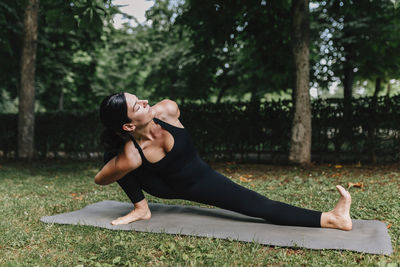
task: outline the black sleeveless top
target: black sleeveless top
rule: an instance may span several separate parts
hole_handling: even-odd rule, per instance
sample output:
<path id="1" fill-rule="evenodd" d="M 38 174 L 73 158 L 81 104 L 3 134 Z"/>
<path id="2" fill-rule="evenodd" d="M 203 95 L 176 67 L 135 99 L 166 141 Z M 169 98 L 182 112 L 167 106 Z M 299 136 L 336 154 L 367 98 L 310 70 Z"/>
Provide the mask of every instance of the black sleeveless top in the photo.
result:
<path id="1" fill-rule="evenodd" d="M 186 129 L 174 126 L 154 117 L 153 121 L 158 124 L 172 135 L 174 142 L 172 149 L 160 160 L 154 163 L 148 161 L 145 156 L 141 148 L 132 136 L 132 139 L 142 158 L 142 165 L 143 167 L 152 171 L 163 177 L 167 177 L 175 179 L 186 178 L 181 176 L 187 176 L 190 171 L 188 168 L 199 162 L 204 163 L 200 158 L 196 150 L 189 134 Z"/>

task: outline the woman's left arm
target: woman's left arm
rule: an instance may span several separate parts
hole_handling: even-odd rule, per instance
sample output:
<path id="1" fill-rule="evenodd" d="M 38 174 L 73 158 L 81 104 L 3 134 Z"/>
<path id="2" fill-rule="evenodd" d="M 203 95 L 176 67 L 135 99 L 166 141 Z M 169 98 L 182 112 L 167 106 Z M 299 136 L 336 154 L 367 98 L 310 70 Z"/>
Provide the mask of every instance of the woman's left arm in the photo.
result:
<path id="1" fill-rule="evenodd" d="M 124 146 L 124 149 L 116 156 L 106 163 L 100 171 L 96 174 L 95 179 L 95 183 L 101 185 L 107 185 L 116 181 L 120 179 L 125 176 L 129 172 L 134 170 L 142 164 L 142 160 L 140 155 L 138 151 L 132 141 L 128 141 Z"/>

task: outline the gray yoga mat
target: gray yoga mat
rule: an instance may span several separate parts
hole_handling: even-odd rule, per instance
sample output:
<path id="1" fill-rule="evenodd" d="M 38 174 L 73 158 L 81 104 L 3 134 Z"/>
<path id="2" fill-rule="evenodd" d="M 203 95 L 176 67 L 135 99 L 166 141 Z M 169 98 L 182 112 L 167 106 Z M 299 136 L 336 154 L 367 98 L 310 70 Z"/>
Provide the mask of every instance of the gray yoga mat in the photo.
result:
<path id="1" fill-rule="evenodd" d="M 126 225 L 114 226 L 110 224 L 111 221 L 130 212 L 134 206 L 130 203 L 124 203 L 107 200 L 89 205 L 80 210 L 41 218 L 41 222 L 64 224 L 88 225 L 115 230 L 133 230 L 143 232 L 163 233 L 209 237 L 244 241 L 249 242 L 257 242 L 261 244 L 289 247 L 301 247 L 313 249 L 340 249 L 375 254 L 384 254 L 388 255 L 392 253 L 391 241 L 385 223 L 375 220 L 353 220 L 353 230 L 349 231 L 321 228 L 314 228 L 276 225 L 267 223 L 261 219 L 250 217 L 231 211 L 220 209 L 210 209 L 191 206 L 168 205 L 149 203 L 152 214 L 152 219 L 144 221 L 139 221 Z"/>

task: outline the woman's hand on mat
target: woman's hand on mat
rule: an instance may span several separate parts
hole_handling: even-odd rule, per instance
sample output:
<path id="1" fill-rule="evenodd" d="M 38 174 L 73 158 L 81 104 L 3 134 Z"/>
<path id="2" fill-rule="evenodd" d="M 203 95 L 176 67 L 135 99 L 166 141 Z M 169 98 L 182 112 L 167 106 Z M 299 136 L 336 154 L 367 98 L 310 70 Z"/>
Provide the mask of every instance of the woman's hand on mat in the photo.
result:
<path id="1" fill-rule="evenodd" d="M 134 210 L 133 210 L 124 216 L 120 217 L 115 220 L 112 221 L 111 224 L 114 225 L 128 224 L 135 221 L 144 220 L 149 220 L 151 217 L 151 213 L 147 203 L 146 199 L 142 199 L 144 200 L 138 202 L 134 204 Z"/>

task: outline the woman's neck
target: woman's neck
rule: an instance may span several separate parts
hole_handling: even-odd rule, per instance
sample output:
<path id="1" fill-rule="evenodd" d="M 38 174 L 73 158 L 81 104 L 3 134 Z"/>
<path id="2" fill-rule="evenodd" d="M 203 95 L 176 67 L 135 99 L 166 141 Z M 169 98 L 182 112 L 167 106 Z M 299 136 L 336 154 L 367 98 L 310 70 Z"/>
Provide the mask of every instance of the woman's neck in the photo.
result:
<path id="1" fill-rule="evenodd" d="M 132 133 L 133 136 L 138 142 L 143 141 L 150 140 L 150 141 L 154 140 L 155 136 L 155 135 L 160 128 L 161 127 L 152 120 L 150 122 L 145 125 L 144 125 L 139 128 L 138 126 Z"/>

